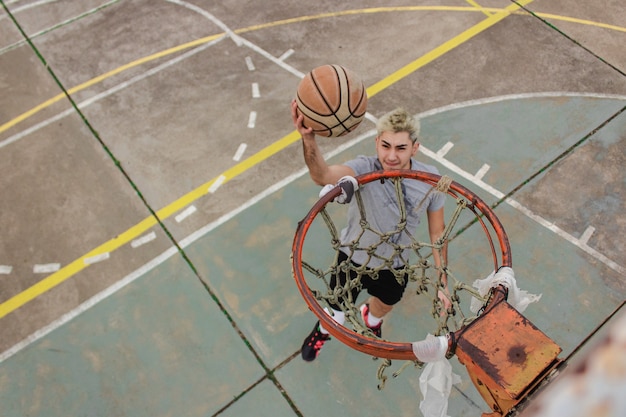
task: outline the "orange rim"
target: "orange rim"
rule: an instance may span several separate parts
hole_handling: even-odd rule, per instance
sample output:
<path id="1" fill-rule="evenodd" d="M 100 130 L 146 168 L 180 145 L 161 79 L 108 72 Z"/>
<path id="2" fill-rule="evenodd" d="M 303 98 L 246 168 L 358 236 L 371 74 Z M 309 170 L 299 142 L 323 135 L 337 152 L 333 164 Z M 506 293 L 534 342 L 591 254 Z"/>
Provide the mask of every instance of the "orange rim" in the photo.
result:
<path id="1" fill-rule="evenodd" d="M 337 323 L 326 313 L 312 293 L 305 280 L 302 263 L 302 253 L 306 235 L 315 218 L 326 205 L 341 193 L 340 187 L 335 187 L 316 202 L 308 213 L 299 224 L 296 231 L 292 248 L 292 266 L 294 278 L 301 294 L 308 306 L 331 335 L 350 347 L 361 352 L 377 357 L 392 359 L 415 360 L 411 343 L 386 341 L 363 336 Z M 450 185 L 448 194 L 454 197 L 463 196 L 469 203 L 469 208 L 475 213 L 487 236 L 490 244 L 496 272 L 501 267 L 512 267 L 511 251 L 509 241 L 503 226 L 491 208 L 473 192 L 461 185 L 453 181 Z M 421 181 L 434 186 L 439 182 L 441 175 L 411 170 L 388 170 L 368 173 L 355 177 L 360 185 L 379 180 L 389 178 L 402 177 Z M 497 238 L 500 252 L 500 261 L 498 261 L 498 254 L 489 230 L 477 211 L 481 213 L 491 226 Z"/>

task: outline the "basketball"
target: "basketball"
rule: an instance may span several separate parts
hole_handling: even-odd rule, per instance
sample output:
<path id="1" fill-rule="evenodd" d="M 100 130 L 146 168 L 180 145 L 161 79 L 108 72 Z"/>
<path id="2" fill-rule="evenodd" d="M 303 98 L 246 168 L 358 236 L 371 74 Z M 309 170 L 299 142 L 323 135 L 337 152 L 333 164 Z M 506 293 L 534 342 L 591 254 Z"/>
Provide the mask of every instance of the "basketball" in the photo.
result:
<path id="1" fill-rule="evenodd" d="M 298 114 L 302 114 L 304 118 L 303 123 L 306 128 L 310 127 L 316 135 L 327 137 L 337 137 L 342 136 L 354 130 L 361 122 L 365 116 L 367 104 L 367 94 L 363 83 L 357 74 L 339 65 L 323 65 L 312 70 L 302 79 L 297 89 L 296 101 L 298 108 Z"/>

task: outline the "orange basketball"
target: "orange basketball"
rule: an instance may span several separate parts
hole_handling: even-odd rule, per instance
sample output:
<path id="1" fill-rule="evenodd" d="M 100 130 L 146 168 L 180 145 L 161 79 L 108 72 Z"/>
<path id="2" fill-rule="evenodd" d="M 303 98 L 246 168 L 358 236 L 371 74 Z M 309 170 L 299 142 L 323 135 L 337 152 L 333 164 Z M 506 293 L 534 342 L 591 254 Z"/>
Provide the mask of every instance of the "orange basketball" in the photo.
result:
<path id="1" fill-rule="evenodd" d="M 367 104 L 367 94 L 362 80 L 353 72 L 339 65 L 324 65 L 314 69 L 305 76 L 298 86 L 296 100 L 299 113 L 304 116 L 303 126 L 312 128 L 315 134 L 327 137 L 336 137 L 344 135 L 352 131 L 358 126 L 365 116 Z"/>

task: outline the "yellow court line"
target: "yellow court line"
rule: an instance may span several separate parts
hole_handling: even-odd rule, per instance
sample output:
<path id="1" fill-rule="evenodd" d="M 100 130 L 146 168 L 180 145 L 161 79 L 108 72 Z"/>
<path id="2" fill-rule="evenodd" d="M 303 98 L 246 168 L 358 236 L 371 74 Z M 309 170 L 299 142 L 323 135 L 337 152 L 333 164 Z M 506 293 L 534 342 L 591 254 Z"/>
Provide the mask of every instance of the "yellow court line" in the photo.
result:
<path id="1" fill-rule="evenodd" d="M 157 224 L 157 220 L 150 216 L 118 236 L 103 244 L 8 300 L 0 305 L 0 318 L 1 318 L 63 282 L 87 266 L 85 259 L 104 253 L 110 252 L 129 242 Z M 384 89 L 397 82 L 428 63 L 497 23 L 519 8 L 518 4 L 514 3 L 489 17 L 436 48 L 367 89 L 368 95 L 372 97 Z M 248 158 L 225 171 L 220 177 L 224 177 L 224 183 L 232 179 L 287 147 L 300 139 L 298 131 L 294 131 Z M 204 184 L 156 212 L 158 218 L 162 220 L 167 218 L 196 200 L 207 194 L 210 187 L 218 178 L 215 178 Z M 533 0 L 525 0 L 519 3 L 525 5 Z"/>
<path id="2" fill-rule="evenodd" d="M 430 62 L 460 45 L 483 31 L 499 22 L 521 7 L 530 3 L 534 0 L 524 0 L 510 5 L 504 9 L 488 17 L 477 24 L 438 47 L 434 49 L 382 80 L 367 89 L 368 95 L 375 95 L 383 89 L 396 82 Z"/>
<path id="3" fill-rule="evenodd" d="M 77 86 L 71 88 L 66 91 L 70 95 L 90 87 L 103 81 L 106 79 L 132 68 L 168 55 L 196 46 L 206 43 L 225 35 L 223 34 L 218 34 L 199 39 L 194 41 L 179 45 L 139 59 L 114 69 Z M 55 96 L 0 126 L 0 133 L 1 133 L 30 117 L 42 110 L 67 97 L 64 92 Z"/>
<path id="4" fill-rule="evenodd" d="M 622 27 L 614 25 L 607 24 L 581 19 L 568 17 L 545 13 L 534 13 L 538 16 L 546 19 L 550 19 L 580 24 L 598 27 L 618 31 L 626 33 L 626 27 Z"/>
<path id="5" fill-rule="evenodd" d="M 473 6 L 482 12 L 487 16 L 489 16 L 493 13 L 490 11 L 489 11 L 478 4 L 476 1 L 472 0 L 466 0 L 466 2 Z"/>

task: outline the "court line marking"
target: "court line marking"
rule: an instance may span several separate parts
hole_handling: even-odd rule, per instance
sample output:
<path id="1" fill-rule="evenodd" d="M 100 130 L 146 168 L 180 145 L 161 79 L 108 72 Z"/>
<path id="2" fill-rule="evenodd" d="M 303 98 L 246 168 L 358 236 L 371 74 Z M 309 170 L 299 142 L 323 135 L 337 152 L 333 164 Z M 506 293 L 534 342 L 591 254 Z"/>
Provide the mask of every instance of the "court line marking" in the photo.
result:
<path id="1" fill-rule="evenodd" d="M 220 175 L 215 181 L 211 182 L 211 183 L 207 191 L 210 195 L 211 194 L 215 193 L 218 189 L 227 179 L 228 178 L 224 175 Z"/>
<path id="2" fill-rule="evenodd" d="M 257 82 L 253 82 L 252 85 L 252 98 L 260 98 L 261 96 L 259 88 L 259 84 Z"/>
<path id="3" fill-rule="evenodd" d="M 69 95 L 76 93 L 101 82 L 128 69 L 153 61 L 156 56 L 162 57 L 194 47 L 196 47 L 182 54 L 127 80 L 78 104 L 78 108 L 84 108 L 125 88 L 159 72 L 166 68 L 184 60 L 208 48 L 225 39 L 224 34 L 203 38 L 203 42 L 195 41 L 131 62 L 68 90 Z M 71 107 L 66 110 L 52 117 L 30 127 L 0 142 L 0 149 L 40 129 L 71 114 L 75 114 L 75 110 Z M 60 94 L 54 97 L 24 113 L 16 118 L 0 126 L 0 133 L 58 102 L 65 98 L 65 94 Z"/>
<path id="4" fill-rule="evenodd" d="M 294 53 L 296 52 L 292 49 L 289 49 L 283 53 L 277 60 L 284 61 Z"/>
<path id="5" fill-rule="evenodd" d="M 441 157 L 444 157 L 449 151 L 449 150 L 453 148 L 454 145 L 455 144 L 449 141 L 437 151 L 437 155 Z"/>
<path id="6" fill-rule="evenodd" d="M 85 258 L 84 261 L 85 264 L 90 265 L 107 260 L 111 257 L 109 252 L 105 252 L 100 254 L 99 254 L 89 258 Z"/>
<path id="7" fill-rule="evenodd" d="M 256 123 L 257 116 L 257 112 L 255 111 L 251 111 L 249 114 L 247 125 L 247 127 L 251 129 L 255 127 Z"/>
<path id="8" fill-rule="evenodd" d="M 33 273 L 37 274 L 46 273 L 52 273 L 57 271 L 61 269 L 61 264 L 59 263 L 48 263 L 46 264 L 35 264 L 33 267 Z"/>
<path id="9" fill-rule="evenodd" d="M 0 354 L 0 364 L 23 349 L 60 327 L 133 282 L 178 253 L 177 247 L 172 246 L 156 257 L 104 290 L 85 301 L 69 312 L 38 330 Z M 309 169 L 305 167 L 300 170 L 269 187 L 234 210 L 227 213 L 194 232 L 179 242 L 179 246 L 184 249 L 244 211 L 298 179 L 307 173 Z M 419 119 L 453 110 L 511 100 L 534 98 L 533 94 L 522 94 L 508 95 L 476 100 L 467 101 L 430 110 L 417 115 Z M 452 163 L 439 156 L 434 152 L 420 145 L 420 152 L 445 166 L 496 197 L 502 198 L 504 194 Z M 375 136 L 376 130 L 372 129 L 341 145 L 324 155 L 324 159 L 328 160 L 365 140 Z M 539 219 L 540 224 L 546 223 L 551 224 L 533 213 L 525 207 L 511 199 L 507 199 L 505 203 L 515 202 L 523 214 L 531 213 L 533 221 Z M 554 92 L 537 94 L 535 96 L 544 97 L 582 96 L 589 97 L 589 94 L 579 94 Z M 581 250 L 585 247 L 584 236 L 590 234 L 586 229 L 581 238 L 577 239 L 570 235 L 571 239 L 565 239 L 574 242 L 576 246 L 582 245 Z M 626 100 L 626 96 L 608 97 Z M 603 96 L 591 96 L 599 98 L 606 98 Z"/>
<path id="10" fill-rule="evenodd" d="M 224 38 L 224 34 L 217 35 L 213 35 L 167 49 L 152 55 L 147 56 L 118 67 L 99 76 L 95 77 L 84 83 L 78 85 L 67 90 L 69 95 L 79 92 L 121 73 L 125 71 L 163 57 L 195 47 L 205 48 L 214 44 L 210 43 Z M 0 133 L 10 128 L 52 105 L 66 98 L 65 94 L 61 93 L 36 106 L 6 123 L 0 126 Z M 0 143 L 0 147 L 4 146 L 6 140 Z M 85 101 L 93 101 L 93 98 Z"/>
<path id="11" fill-rule="evenodd" d="M 350 10 L 286 19 L 252 26 L 232 31 L 236 34 L 241 34 L 253 31 L 285 25 L 319 19 L 349 15 L 407 11 L 480 12 L 487 11 L 491 13 L 497 13 L 503 10 L 499 8 L 484 8 L 448 6 L 405 6 L 403 7 L 387 7 Z M 73 94 L 92 86 L 129 69 L 180 51 L 206 43 L 221 37 L 225 37 L 226 33 L 221 33 L 194 40 L 136 60 L 103 74 L 67 90 L 69 94 Z M 0 133 L 5 131 L 66 97 L 62 92 L 56 96 L 36 106 L 5 123 L 0 126 Z M 626 27 L 622 27 L 598 22 L 558 15 L 541 13 L 534 13 L 539 17 L 603 28 L 626 33 Z M 514 14 L 529 15 L 518 10 L 510 13 Z M 5 145 L 0 142 L 0 148 Z"/>
<path id="12" fill-rule="evenodd" d="M 240 161 L 245 152 L 245 151 L 247 148 L 247 144 L 245 143 L 241 143 L 238 148 L 232 159 L 237 162 Z"/>
<path id="13" fill-rule="evenodd" d="M 588 241 L 591 237 L 595 231 L 595 227 L 591 226 L 588 226 L 579 239 L 581 243 L 587 244 Z"/>
<path id="14" fill-rule="evenodd" d="M 180 223 L 193 214 L 197 211 L 197 210 L 196 206 L 192 204 L 192 205 L 189 206 L 184 210 L 177 215 L 175 217 L 175 222 Z"/>
<path id="15" fill-rule="evenodd" d="M 491 14 L 492 13 L 486 10 L 475 1 L 473 0 L 466 0 L 466 2 L 478 9 L 487 16 L 490 16 Z"/>
<path id="16" fill-rule="evenodd" d="M 52 3 L 59 1 L 60 0 L 40 0 L 24 5 L 15 7 L 11 12 L 14 16 L 15 15 L 25 10 L 47 4 Z M 9 5 L 20 2 L 18 0 L 14 0 L 12 1 L 5 1 L 5 5 L 9 6 Z M 0 15 L 0 21 L 5 18 L 9 18 L 7 14 Z"/>
<path id="17" fill-rule="evenodd" d="M 252 57 L 246 56 L 245 58 L 245 62 L 247 67 L 249 71 L 255 71 L 255 66 L 251 58 Z"/>
<path id="18" fill-rule="evenodd" d="M 503 200 L 507 204 L 521 212 L 534 221 L 585 252 L 594 258 L 620 274 L 626 275 L 626 267 L 620 265 L 602 253 L 591 247 L 587 243 L 586 231 L 580 239 L 574 236 L 557 226 L 553 223 L 536 214 L 516 200 L 510 197 L 508 197 Z M 480 188 L 499 199 L 505 198 L 505 194 L 483 181 L 480 177 L 471 174 L 450 161 L 442 157 L 436 152 L 430 150 L 422 145 L 420 145 L 420 152 L 441 164 L 453 172 L 469 181 L 474 185 Z M 501 97 L 491 101 L 476 100 L 466 103 L 479 104 L 487 104 L 502 101 Z M 431 112 L 425 112 L 419 116 L 424 117 L 433 114 Z M 528 94 L 518 95 L 524 98 L 528 98 Z M 571 93 L 560 96 L 571 96 Z M 542 93 L 539 97 L 546 97 Z M 451 110 L 450 105 L 445 107 Z M 621 99 L 626 100 L 626 96 Z"/>
<path id="19" fill-rule="evenodd" d="M 32 39 L 39 37 L 59 28 L 70 24 L 85 17 L 99 12 L 103 9 L 121 1 L 119 0 L 112 0 L 107 2 L 80 14 L 69 18 L 52 26 L 48 27 L 28 36 Z M 56 2 L 59 0 L 45 0 L 20 6 L 19 6 L 10 12 L 14 15 L 20 12 L 28 9 L 47 4 Z M 25 39 L 20 40 L 2 48 L 0 48 L 0 55 L 11 50 L 21 46 L 27 43 Z M 9 16 L 6 14 L 0 15 L 0 20 Z M 4 2 L 8 6 L 10 3 Z"/>
<path id="20" fill-rule="evenodd" d="M 156 234 L 153 230 L 151 232 L 131 241 L 130 245 L 133 249 L 141 246 L 156 239 Z"/>
<path id="21" fill-rule="evenodd" d="M 150 216 L 112 239 L 104 243 L 23 291 L 0 304 L 0 318 L 19 308 L 30 301 L 65 281 L 86 267 L 84 260 L 105 252 L 111 252 L 136 238 L 158 223 L 156 217 Z M 286 147 L 299 140 L 301 135 L 295 130 L 241 162 L 226 170 L 219 176 L 200 186 L 156 212 L 158 219 L 164 220 L 206 194 L 215 192 L 218 187 L 279 152 Z M 494 25 L 519 8 L 532 2 L 534 0 L 524 0 L 519 3 L 513 3 L 492 16 L 488 17 L 422 56 L 386 77 L 367 89 L 368 96 L 372 97 L 384 89 L 399 81 L 430 62 Z M 270 55 L 272 61 L 291 72 L 295 71 L 290 66 Z M 242 38 L 243 43 L 258 50 L 262 51 L 264 56 L 269 54 Z M 180 50 L 180 47 L 167 50 Z M 95 77 L 91 82 L 100 78 L 104 77 Z M 114 70 L 108 73 L 119 73 Z M 192 42 L 184 45 L 196 44 Z"/>
<path id="22" fill-rule="evenodd" d="M 481 167 L 474 176 L 479 179 L 482 179 L 490 169 L 490 165 L 485 163 Z"/>
<path id="23" fill-rule="evenodd" d="M 206 18 L 212 22 L 227 34 L 228 37 L 232 39 L 236 46 L 241 46 L 241 40 L 239 36 L 232 30 L 220 20 L 215 17 L 214 15 L 202 8 L 193 4 L 184 1 L 178 0 L 164 0 L 167 2 L 181 6 L 189 9 L 197 13 Z"/>

